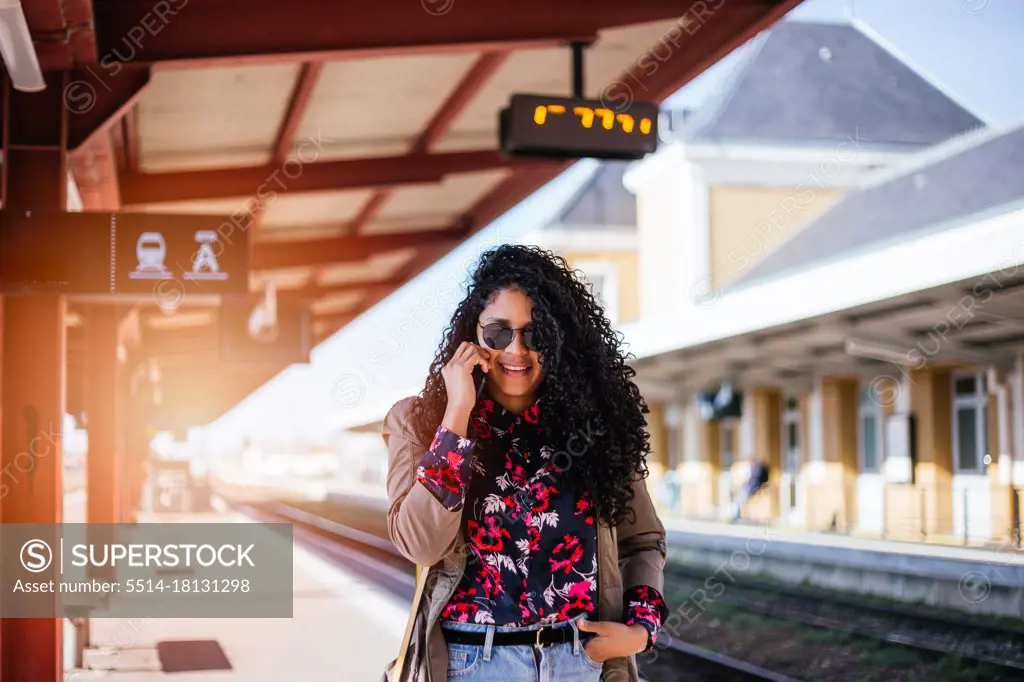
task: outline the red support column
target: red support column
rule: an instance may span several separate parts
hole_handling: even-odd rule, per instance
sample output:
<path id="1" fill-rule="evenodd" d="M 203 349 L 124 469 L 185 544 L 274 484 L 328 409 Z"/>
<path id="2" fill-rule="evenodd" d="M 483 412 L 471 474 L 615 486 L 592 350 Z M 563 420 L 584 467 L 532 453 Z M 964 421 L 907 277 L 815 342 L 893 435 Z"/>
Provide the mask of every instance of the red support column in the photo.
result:
<path id="1" fill-rule="evenodd" d="M 115 305 L 94 305 L 89 307 L 85 317 L 86 339 L 84 406 L 87 418 L 88 443 L 86 484 L 87 506 L 86 520 L 90 523 L 115 523 L 119 521 L 120 476 L 119 465 L 123 456 L 121 446 L 123 425 L 118 423 L 120 390 L 119 381 L 121 370 L 118 359 L 118 345 L 119 311 Z"/>
<path id="2" fill-rule="evenodd" d="M 65 299 L 57 296 L 7 296 L 4 301 L 2 453 L 0 461 L 7 493 L 0 502 L 0 513 L 4 523 L 60 523 L 62 519 L 63 495 L 62 464 L 62 436 L 65 396 Z M 4 619 L 0 633 L 4 653 L 0 677 L 4 682 L 58 682 L 62 679 L 63 619 Z"/>
<path id="3" fill-rule="evenodd" d="M 0 507 L 0 517 L 4 523 L 61 523 L 63 510 L 62 435 L 66 398 L 66 302 L 62 296 L 4 296 L 0 402 L 4 405 L 0 423 L 0 473 L 4 476 Z M 5 210 L 66 210 L 67 181 L 66 161 L 67 113 L 62 101 L 66 77 L 61 73 L 48 73 L 46 91 L 30 94 L 13 91 L 7 82 L 2 83 L 3 113 L 2 141 L 4 161 L 0 188 Z M 63 677 L 63 618 L 0 619 L 0 678 L 4 682 L 60 682 Z"/>

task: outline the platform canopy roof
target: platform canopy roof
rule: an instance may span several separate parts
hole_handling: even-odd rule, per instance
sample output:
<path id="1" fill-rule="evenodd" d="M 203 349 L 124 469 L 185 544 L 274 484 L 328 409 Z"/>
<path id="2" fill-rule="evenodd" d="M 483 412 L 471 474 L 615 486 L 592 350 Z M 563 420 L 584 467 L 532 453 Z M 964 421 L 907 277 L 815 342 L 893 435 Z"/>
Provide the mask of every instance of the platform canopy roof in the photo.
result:
<path id="1" fill-rule="evenodd" d="M 497 117 L 512 93 L 571 94 L 571 42 L 586 41 L 585 95 L 619 101 L 625 96 L 659 102 L 793 8 L 800 0 L 613 1 L 609 0 L 377 0 L 372 3 L 331 0 L 248 0 L 22 0 L 43 70 L 68 72 L 65 100 L 69 110 L 68 165 L 86 209 L 239 215 L 253 235 L 251 290 L 258 293 L 271 278 L 284 298 L 311 306 L 317 340 L 326 338 L 565 169 L 562 162 L 509 160 L 497 151 Z M 187 302 L 175 317 L 142 314 L 143 335 L 165 338 L 173 348 L 193 347 L 214 330 L 209 313 L 188 310 Z M 282 368 L 270 368 L 244 381 L 227 381 L 219 368 L 214 386 L 237 385 L 242 393 L 223 396 L 228 407 Z M 201 382 L 189 381 L 190 391 L 202 391 Z M 200 341 L 182 345 L 184 335 Z"/>

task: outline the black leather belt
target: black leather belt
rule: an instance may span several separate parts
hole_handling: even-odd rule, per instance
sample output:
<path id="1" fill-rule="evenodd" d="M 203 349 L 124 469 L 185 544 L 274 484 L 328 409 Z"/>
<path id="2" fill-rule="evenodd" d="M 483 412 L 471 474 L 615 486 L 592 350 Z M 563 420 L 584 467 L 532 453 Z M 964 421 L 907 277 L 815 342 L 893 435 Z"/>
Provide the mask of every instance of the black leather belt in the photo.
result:
<path id="1" fill-rule="evenodd" d="M 537 630 L 530 630 L 510 632 L 494 632 L 492 646 L 521 646 L 526 645 L 541 646 L 548 644 L 570 643 L 574 641 L 572 626 L 557 627 L 547 627 Z M 470 632 L 455 630 L 443 629 L 443 635 L 447 643 L 483 646 L 486 641 L 486 632 Z M 581 643 L 590 637 L 590 633 L 580 633 L 580 639 Z"/>

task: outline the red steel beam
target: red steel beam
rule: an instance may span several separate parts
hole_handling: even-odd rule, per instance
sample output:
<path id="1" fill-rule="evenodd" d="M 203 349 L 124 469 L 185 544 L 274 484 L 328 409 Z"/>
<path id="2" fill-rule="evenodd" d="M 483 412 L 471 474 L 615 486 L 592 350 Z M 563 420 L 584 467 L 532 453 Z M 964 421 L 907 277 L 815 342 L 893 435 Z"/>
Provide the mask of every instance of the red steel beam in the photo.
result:
<path id="1" fill-rule="evenodd" d="M 483 53 L 473 64 L 435 113 L 413 146 L 412 153 L 428 153 L 438 141 L 444 137 L 458 118 L 508 57 L 508 51 Z M 390 197 L 390 190 L 378 190 L 370 198 L 353 222 L 352 233 L 359 234 L 363 228 L 373 220 Z M 379 300 L 385 297 L 397 287 L 392 287 L 388 290 L 375 289 L 363 304 L 365 308 L 371 307 Z"/>
<path id="2" fill-rule="evenodd" d="M 411 154 L 424 154 L 430 152 L 435 143 L 446 134 L 454 122 L 507 57 L 508 52 L 489 52 L 480 56 L 436 112 L 412 148 Z M 352 234 L 358 234 L 368 224 L 372 222 L 390 197 L 390 190 L 380 189 L 373 193 L 352 223 Z"/>
<path id="3" fill-rule="evenodd" d="M 149 174 L 127 172 L 121 176 L 122 201 L 127 205 L 232 197 L 256 196 L 266 199 L 280 192 L 300 192 L 385 187 L 440 182 L 447 174 L 472 172 L 512 166 L 533 165 L 528 161 L 506 159 L 496 150 L 469 151 L 380 157 L 302 164 L 296 160 L 294 167 L 290 163 L 243 168 Z"/>
<path id="4" fill-rule="evenodd" d="M 55 40 L 62 36 L 66 25 L 62 9 L 62 2 L 58 0 L 22 0 L 21 5 L 27 22 L 30 28 L 34 39 Z"/>
<path id="5" fill-rule="evenodd" d="M 463 240 L 466 230 L 448 227 L 414 232 L 372 235 L 356 235 L 325 239 L 318 239 L 300 242 L 258 242 L 253 246 L 251 270 L 280 269 L 348 262 L 362 261 L 377 253 L 407 248 L 445 244 L 450 248 Z"/>
<path id="6" fill-rule="evenodd" d="M 369 224 L 374 220 L 390 197 L 391 191 L 388 189 L 377 189 L 366 201 L 357 216 L 352 220 L 350 232 L 353 234 L 360 234 L 364 227 Z"/>
<path id="7" fill-rule="evenodd" d="M 116 152 L 109 132 L 92 139 L 72 154 L 68 154 L 68 166 L 74 178 L 84 209 L 89 210 L 118 210 L 121 205 L 118 183 Z"/>
<path id="8" fill-rule="evenodd" d="M 63 10 L 71 55 L 75 62 L 80 64 L 85 63 L 96 62 L 98 58 L 98 48 L 94 28 L 94 19 L 92 10 L 93 0 L 62 0 Z"/>
<path id="9" fill-rule="evenodd" d="M 450 129 L 453 124 L 502 64 L 507 60 L 509 52 L 488 52 L 479 57 L 435 114 L 414 146 L 413 152 L 425 152 L 430 150 Z"/>
<path id="10" fill-rule="evenodd" d="M 70 68 L 73 63 L 94 63 L 98 61 L 98 52 L 93 27 L 92 0 L 22 0 L 21 4 L 34 41 L 38 44 L 37 50 L 44 69 L 49 67 L 46 59 L 56 55 L 63 62 L 63 66 L 56 70 Z"/>
<path id="11" fill-rule="evenodd" d="M 139 144 L 137 126 L 137 105 L 125 111 L 120 121 L 111 128 L 111 135 L 113 140 L 114 154 L 119 172 L 132 171 L 137 171 L 139 167 Z"/>
<path id="12" fill-rule="evenodd" d="M 63 102 L 71 115 L 68 122 L 68 148 L 78 147 L 78 152 L 67 156 L 67 165 L 74 178 L 85 209 L 96 210 L 120 208 L 114 152 L 109 137 L 104 130 L 118 115 L 117 99 L 130 97 L 123 87 L 129 78 L 105 78 L 100 74 L 86 74 L 80 71 L 73 74 L 63 93 Z M 88 0 L 34 0 L 22 4 L 33 36 L 48 50 L 66 48 L 68 59 L 83 62 L 97 62 L 98 55 L 92 27 L 92 3 Z M 72 33 L 68 26 L 76 27 Z"/>
<path id="13" fill-rule="evenodd" d="M 148 0 L 95 3 L 100 54 L 129 56 L 132 63 L 238 61 L 264 60 L 270 56 L 315 59 L 391 54 L 397 52 L 463 49 L 478 51 L 508 47 L 562 44 L 571 40 L 595 39 L 601 29 L 675 18 L 686 8 L 677 0 L 648 0 L 632 3 L 615 0 L 493 0 L 489 2 L 410 2 L 406 0 L 377 0 L 372 11 L 354 11 L 350 5 L 332 0 L 294 0 L 285 4 L 274 0 L 250 0 L 241 13 L 233 0 L 207 0 L 201 3 L 172 0 L 161 11 L 160 31 L 149 31 L 136 49 L 125 50 L 124 38 L 143 25 L 153 24 L 154 5 Z M 211 27 L 231 27 L 217 31 Z"/>
<path id="14" fill-rule="evenodd" d="M 65 104 L 72 115 L 69 121 L 69 149 L 76 150 L 95 137 L 105 134 L 116 123 L 136 104 L 150 81 L 150 69 L 115 65 L 116 69 L 91 68 L 77 69 L 71 72 L 68 85 L 63 94 Z"/>
<path id="15" fill-rule="evenodd" d="M 123 125 L 125 141 L 125 168 L 129 171 L 138 171 L 140 164 L 140 156 L 137 107 L 134 107 L 126 112 L 123 121 Z"/>
<path id="16" fill-rule="evenodd" d="M 292 94 L 286 114 L 279 129 L 274 147 L 275 151 L 273 158 L 274 162 L 278 164 L 283 163 L 288 157 L 291 151 L 295 134 L 305 114 L 315 88 L 323 69 L 323 62 L 307 62 L 303 65 Z"/>

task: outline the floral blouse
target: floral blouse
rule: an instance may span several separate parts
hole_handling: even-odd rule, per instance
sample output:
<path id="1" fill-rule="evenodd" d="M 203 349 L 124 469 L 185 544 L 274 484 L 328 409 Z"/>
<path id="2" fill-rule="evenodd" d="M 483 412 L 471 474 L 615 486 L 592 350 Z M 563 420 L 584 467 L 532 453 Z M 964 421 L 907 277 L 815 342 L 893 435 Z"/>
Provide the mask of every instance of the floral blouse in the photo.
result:
<path id="1" fill-rule="evenodd" d="M 468 506 L 463 515 L 463 533 L 471 553 L 464 576 L 442 614 L 442 619 L 513 627 L 560 622 L 596 612 L 598 571 L 596 516 L 594 505 L 587 493 L 577 498 L 552 461 L 553 450 L 546 442 L 543 428 L 539 423 L 539 402 L 517 415 L 488 398 L 477 402 L 470 419 L 470 438 L 462 438 L 441 425 L 417 470 L 417 478 L 447 510 L 457 511 Z M 652 587 L 634 586 L 624 593 L 625 624 L 642 624 L 649 632 L 648 650 L 652 647 L 667 611 L 661 594 Z"/>

